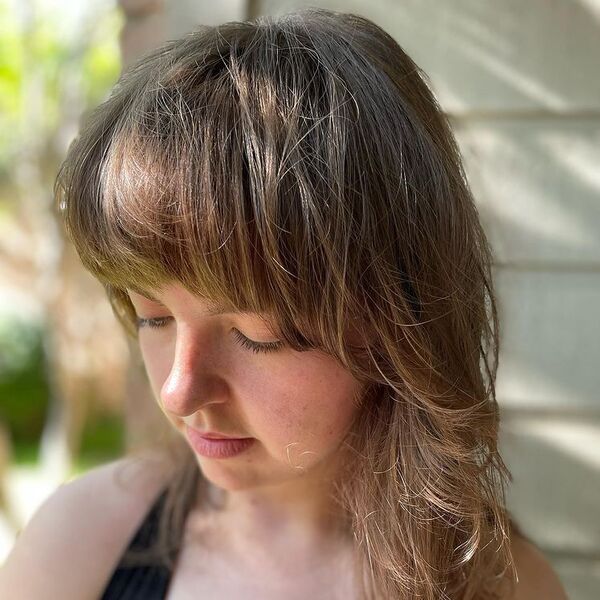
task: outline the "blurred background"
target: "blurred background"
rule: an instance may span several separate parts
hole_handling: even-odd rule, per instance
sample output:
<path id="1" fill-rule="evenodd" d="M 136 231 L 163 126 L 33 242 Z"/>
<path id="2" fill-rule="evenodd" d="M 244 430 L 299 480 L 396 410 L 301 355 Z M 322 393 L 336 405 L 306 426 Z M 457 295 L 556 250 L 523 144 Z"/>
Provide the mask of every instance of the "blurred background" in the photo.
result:
<path id="1" fill-rule="evenodd" d="M 82 269 L 54 216 L 51 184 L 82 116 L 105 97 L 123 66 L 165 40 L 177 37 L 201 23 L 210 25 L 267 14 L 280 14 L 301 6 L 317 6 L 362 14 L 384 27 L 430 76 L 431 84 L 456 133 L 482 219 L 495 251 L 495 279 L 500 302 L 501 350 L 497 392 L 502 412 L 501 450 L 515 478 L 508 495 L 509 506 L 524 531 L 550 559 L 573 600 L 595 600 L 600 585 L 600 245 L 600 0 L 458 0 L 443 3 L 432 0 L 343 0 L 320 2 L 269 0 L 92 0 L 76 3 L 65 0 L 0 0 L 0 564 L 17 534 L 44 498 L 62 482 L 119 455 L 154 433 L 161 416 L 152 402 L 138 354 L 118 327 L 99 284 Z"/>

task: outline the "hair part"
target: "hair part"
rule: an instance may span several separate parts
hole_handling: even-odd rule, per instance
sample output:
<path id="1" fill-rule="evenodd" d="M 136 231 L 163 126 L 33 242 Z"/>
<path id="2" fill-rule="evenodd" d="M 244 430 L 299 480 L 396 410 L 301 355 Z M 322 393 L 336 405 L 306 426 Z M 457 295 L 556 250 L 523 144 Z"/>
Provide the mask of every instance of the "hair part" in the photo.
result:
<path id="1" fill-rule="evenodd" d="M 390 35 L 363 16 L 311 8 L 275 17 L 203 27 L 152 52 L 125 71 L 108 99 L 88 116 L 57 177 L 56 197 L 68 233 L 86 267 L 103 283 L 115 313 L 129 334 L 135 337 L 135 314 L 126 290 L 153 290 L 175 280 L 195 294 L 242 309 L 272 314 L 283 338 L 295 350 L 319 349 L 332 355 L 368 386 L 361 413 L 345 443 L 353 450 L 356 475 L 337 483 L 337 498 L 349 516 L 356 545 L 357 569 L 365 598 L 499 599 L 514 582 L 504 488 L 511 476 L 497 449 L 499 416 L 495 388 L 498 353 L 498 319 L 491 272 L 492 252 L 484 234 L 452 131 L 421 70 Z M 200 473 L 190 449 L 181 447 L 180 469 L 170 484 L 158 549 L 170 557 L 177 548 Z M 349 343 L 348 327 L 363 343 Z"/>

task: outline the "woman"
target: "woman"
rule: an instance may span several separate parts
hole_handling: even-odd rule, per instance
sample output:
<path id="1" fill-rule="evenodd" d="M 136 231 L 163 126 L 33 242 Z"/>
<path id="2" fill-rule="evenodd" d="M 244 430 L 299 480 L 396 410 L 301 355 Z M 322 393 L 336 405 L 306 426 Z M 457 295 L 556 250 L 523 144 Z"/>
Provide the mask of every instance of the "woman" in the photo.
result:
<path id="1" fill-rule="evenodd" d="M 84 265 L 103 283 L 117 315 L 128 332 L 137 338 L 151 386 L 169 425 L 167 436 L 147 451 L 94 470 L 59 489 L 38 512 L 20 538 L 4 569 L 0 592 L 20 586 L 22 598 L 330 598 L 409 599 L 565 598 L 555 574 L 536 549 L 516 534 L 504 504 L 504 487 L 510 476 L 497 450 L 498 414 L 494 388 L 498 347 L 496 307 L 490 270 L 491 252 L 480 224 L 452 133 L 420 70 L 389 35 L 361 16 L 313 9 L 277 17 L 205 27 L 150 54 L 125 73 L 109 97 L 87 120 L 56 179 L 59 210 Z"/>

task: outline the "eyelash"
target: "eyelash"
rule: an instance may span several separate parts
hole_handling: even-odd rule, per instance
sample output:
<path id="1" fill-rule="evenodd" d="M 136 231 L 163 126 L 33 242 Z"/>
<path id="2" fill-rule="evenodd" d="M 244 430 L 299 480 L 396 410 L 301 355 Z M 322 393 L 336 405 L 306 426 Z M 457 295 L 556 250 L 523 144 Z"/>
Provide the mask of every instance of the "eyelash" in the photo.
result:
<path id="1" fill-rule="evenodd" d="M 278 351 L 284 346 L 283 342 L 271 342 L 259 343 L 249 339 L 238 330 L 234 329 L 234 335 L 240 344 L 245 348 L 257 353 L 261 352 L 266 353 Z"/>
<path id="2" fill-rule="evenodd" d="M 256 353 L 267 353 L 274 352 L 281 349 L 284 345 L 283 341 L 259 343 L 249 339 L 238 330 L 234 329 L 233 331 L 236 338 L 241 346 Z M 137 317 L 137 325 L 138 329 L 142 327 L 159 328 L 163 327 L 168 323 L 169 319 L 168 317 L 158 318 L 150 318 L 148 319 Z"/>

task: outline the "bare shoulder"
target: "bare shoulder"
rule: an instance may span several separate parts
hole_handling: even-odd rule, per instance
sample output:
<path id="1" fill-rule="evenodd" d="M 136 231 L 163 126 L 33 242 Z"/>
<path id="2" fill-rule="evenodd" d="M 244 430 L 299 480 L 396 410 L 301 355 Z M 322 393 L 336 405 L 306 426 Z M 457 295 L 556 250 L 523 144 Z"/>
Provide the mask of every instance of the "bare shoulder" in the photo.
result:
<path id="1" fill-rule="evenodd" d="M 156 496 L 168 479 L 169 463 L 159 455 L 147 453 L 130 456 L 99 466 L 76 478 L 59 486 L 41 505 L 18 536 L 13 548 L 0 570 L 0 598 L 14 597 L 14 590 L 19 589 L 22 600 L 77 598 L 98 598 L 110 574 L 130 538 L 138 527 Z"/>
<path id="2" fill-rule="evenodd" d="M 511 548 L 518 578 L 515 593 L 511 600 L 536 600 L 542 598 L 546 600 L 568 600 L 565 590 L 548 560 L 536 546 L 521 535 L 513 534 L 511 538 Z"/>

